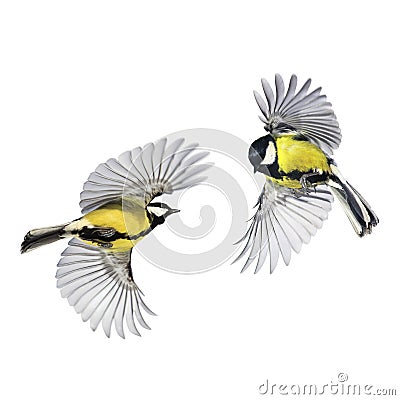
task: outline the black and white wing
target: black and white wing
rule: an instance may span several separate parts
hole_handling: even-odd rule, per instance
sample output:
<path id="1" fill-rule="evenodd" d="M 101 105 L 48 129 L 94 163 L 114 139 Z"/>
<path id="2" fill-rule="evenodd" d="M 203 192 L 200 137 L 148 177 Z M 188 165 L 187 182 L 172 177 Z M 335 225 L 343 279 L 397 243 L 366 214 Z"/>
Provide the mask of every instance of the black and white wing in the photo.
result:
<path id="1" fill-rule="evenodd" d="M 191 186 L 204 180 L 206 178 L 200 174 L 211 166 L 207 163 L 197 163 L 209 154 L 204 151 L 199 151 L 197 143 L 184 145 L 184 139 L 177 139 L 169 143 L 163 138 L 154 143 L 150 143 L 144 146 L 135 148 L 120 155 L 118 159 L 112 158 L 98 166 L 95 171 L 91 173 L 83 188 L 80 205 L 84 214 L 94 210 L 110 202 L 132 197 L 146 205 L 155 197 L 164 193 L 168 194 Z"/>
<path id="2" fill-rule="evenodd" d="M 140 336 L 135 321 L 139 323 L 143 328 L 150 329 L 144 320 L 141 311 L 145 310 L 148 314 L 155 315 L 146 305 L 141 297 L 142 293 L 133 280 L 131 268 L 131 252 L 110 252 L 98 247 L 91 246 L 73 238 L 62 254 L 56 275 L 57 281 L 57 287 L 61 289 L 62 297 L 66 297 L 69 303 L 81 316 L 83 321 L 90 321 L 91 328 L 95 331 L 101 321 L 106 336 L 110 337 L 111 329 L 113 322 L 119 336 L 125 338 L 124 327 L 125 323 L 130 332 Z"/>
<path id="3" fill-rule="evenodd" d="M 256 261 L 255 274 L 259 271 L 269 255 L 270 273 L 276 268 L 280 255 L 287 266 L 290 262 L 292 249 L 298 253 L 303 243 L 308 243 L 312 237 L 322 225 L 330 210 L 333 197 L 326 185 L 320 185 L 315 188 L 315 193 L 305 194 L 299 193 L 295 195 L 293 191 L 267 180 L 265 185 L 256 205 L 257 210 L 246 233 L 238 243 L 243 243 L 244 247 L 235 262 L 245 256 L 247 257 L 242 272 L 248 268 L 252 263 Z"/>
<path id="4" fill-rule="evenodd" d="M 300 89 L 296 93 L 297 79 L 296 75 L 292 75 L 290 79 L 288 90 L 286 92 L 283 79 L 279 74 L 275 74 L 275 94 L 268 81 L 262 78 L 262 86 L 267 102 L 267 104 L 258 92 L 254 91 L 254 95 L 257 103 L 262 113 L 260 120 L 266 124 L 266 129 L 274 135 L 279 135 L 284 129 L 289 127 L 306 137 L 312 142 L 317 145 L 327 154 L 331 155 L 335 149 L 339 147 L 341 140 L 340 128 L 335 115 L 332 109 L 332 104 L 326 101 L 326 95 L 321 95 L 321 86 L 308 94 L 312 79 L 308 79 Z"/>

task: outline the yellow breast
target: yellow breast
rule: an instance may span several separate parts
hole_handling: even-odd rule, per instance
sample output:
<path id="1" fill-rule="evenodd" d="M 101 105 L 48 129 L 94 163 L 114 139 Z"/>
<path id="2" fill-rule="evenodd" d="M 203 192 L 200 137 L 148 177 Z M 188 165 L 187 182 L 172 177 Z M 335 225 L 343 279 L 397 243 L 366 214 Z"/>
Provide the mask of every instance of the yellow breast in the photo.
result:
<path id="1" fill-rule="evenodd" d="M 284 173 L 288 173 L 295 170 L 301 171 L 318 170 L 325 172 L 331 172 L 326 155 L 322 151 L 319 147 L 307 141 L 296 140 L 291 136 L 283 136 L 276 139 L 279 164 L 279 169 Z"/>
<path id="2" fill-rule="evenodd" d="M 276 143 L 279 168 L 279 172 L 282 176 L 282 178 L 278 179 L 268 176 L 266 178 L 280 185 L 294 189 L 300 189 L 302 186 L 298 179 L 292 179 L 285 175 L 295 171 L 307 173 L 308 172 L 313 171 L 321 173 L 326 172 L 330 174 L 331 170 L 326 156 L 319 147 L 307 141 L 295 140 L 292 135 L 277 137 Z"/>
<path id="3" fill-rule="evenodd" d="M 146 230 L 150 227 L 150 223 L 147 217 L 146 209 L 138 205 L 131 206 L 122 208 L 120 204 L 111 204 L 97 209 L 87 214 L 79 220 L 78 227 L 89 226 L 109 228 L 113 228 L 120 233 L 127 233 L 131 236 L 134 236 Z M 118 239 L 112 242 L 113 245 L 110 249 L 110 251 L 126 251 L 132 248 L 139 241 L 144 238 L 142 236 L 136 240 L 124 239 Z M 85 242 L 91 244 L 91 242 Z"/>

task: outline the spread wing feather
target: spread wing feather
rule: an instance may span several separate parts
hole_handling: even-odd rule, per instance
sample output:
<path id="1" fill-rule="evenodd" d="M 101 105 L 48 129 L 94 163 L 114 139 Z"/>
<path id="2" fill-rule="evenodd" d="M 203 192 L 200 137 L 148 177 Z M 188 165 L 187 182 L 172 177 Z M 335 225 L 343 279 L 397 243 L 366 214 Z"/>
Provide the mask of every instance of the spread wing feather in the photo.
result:
<path id="1" fill-rule="evenodd" d="M 77 313 L 81 314 L 83 321 L 90 321 L 91 328 L 95 331 L 101 322 L 105 334 L 110 337 L 113 322 L 119 336 L 125 338 L 124 325 L 126 325 L 129 331 L 140 336 L 136 323 L 140 324 L 143 328 L 150 329 L 143 317 L 141 310 L 145 310 L 148 314 L 155 315 L 146 305 L 142 298 L 142 293 L 133 280 L 130 262 L 130 251 L 122 253 L 118 252 L 113 253 L 93 246 L 87 245 L 77 239 L 72 239 L 63 253 L 58 265 L 56 276 L 57 280 L 57 287 L 61 289 L 62 297 L 66 297 L 70 305 L 74 307 Z"/>
<path id="2" fill-rule="evenodd" d="M 121 154 L 117 159 L 113 158 L 98 166 L 85 183 L 81 195 L 81 201 L 82 213 L 85 214 L 110 202 L 119 201 L 124 197 L 133 197 L 146 205 L 155 197 L 164 193 L 171 193 L 176 190 L 180 190 L 205 180 L 201 173 L 211 166 L 206 163 L 198 164 L 209 152 L 199 151 L 197 143 L 184 145 L 184 139 L 178 139 L 168 144 L 165 137 L 156 142 L 147 144 L 143 148 L 139 147 Z"/>
<path id="3" fill-rule="evenodd" d="M 341 139 L 340 129 L 335 115 L 332 109 L 331 103 L 327 102 L 325 95 L 321 95 L 321 89 L 320 87 L 308 94 L 312 79 L 308 79 L 296 94 L 297 80 L 296 74 L 291 76 L 288 89 L 285 95 L 285 86 L 282 78 L 279 74 L 275 74 L 275 94 L 269 83 L 264 79 L 262 79 L 262 88 L 267 101 L 267 104 L 258 92 L 254 91 L 255 99 L 262 113 L 260 117 L 261 121 L 266 125 L 267 130 L 278 136 L 281 132 L 279 126 L 280 122 L 288 125 L 300 134 L 306 137 L 312 142 L 316 144 L 329 155 L 340 145 Z"/>
<path id="4" fill-rule="evenodd" d="M 255 262 L 255 274 L 259 271 L 269 255 L 270 272 L 275 271 L 280 255 L 287 266 L 290 262 L 292 249 L 298 253 L 303 243 L 308 243 L 317 230 L 322 227 L 323 222 L 327 217 L 334 197 L 325 185 L 321 185 L 315 188 L 315 192 L 308 194 L 304 194 L 285 188 L 267 180 L 256 205 L 257 210 L 252 219 L 249 228 L 243 237 L 238 243 L 244 244 L 240 254 L 235 261 L 247 256 L 242 272 Z"/>

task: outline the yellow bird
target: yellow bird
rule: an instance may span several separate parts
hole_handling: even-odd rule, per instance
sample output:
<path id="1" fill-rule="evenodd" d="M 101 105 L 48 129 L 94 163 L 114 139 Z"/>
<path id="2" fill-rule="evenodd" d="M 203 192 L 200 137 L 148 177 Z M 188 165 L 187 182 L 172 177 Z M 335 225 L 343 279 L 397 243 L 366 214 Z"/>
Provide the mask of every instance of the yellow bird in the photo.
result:
<path id="1" fill-rule="evenodd" d="M 168 144 L 167 139 L 163 138 L 155 143 L 150 143 L 142 148 L 139 147 L 121 154 L 117 160 L 113 158 L 98 166 L 85 183 L 81 195 L 82 217 L 67 223 L 51 227 L 31 230 L 27 233 L 21 246 L 22 253 L 64 238 L 71 238 L 69 245 L 62 254 L 56 276 L 61 293 L 82 317 L 84 321 L 90 320 L 91 329 L 95 330 L 101 322 L 105 333 L 109 338 L 113 322 L 119 336 L 124 337 L 124 320 L 130 332 L 140 335 L 134 320 L 137 320 L 143 328 L 150 329 L 142 317 L 141 309 L 150 314 L 155 315 L 143 302 L 140 290 L 133 280 L 131 265 L 131 249 L 157 226 L 164 223 L 167 217 L 179 211 L 163 203 L 152 201 L 158 196 L 187 188 L 204 180 L 204 176 L 199 175 L 211 165 L 197 163 L 209 154 L 199 150 L 196 143 L 184 145 L 184 139 L 178 139 Z"/>
<path id="2" fill-rule="evenodd" d="M 321 93 L 320 87 L 308 94 L 312 79 L 308 79 L 297 93 L 297 77 L 292 74 L 287 92 L 281 75 L 275 74 L 275 94 L 267 81 L 262 78 L 262 85 L 267 104 L 258 92 L 254 92 L 255 98 L 262 114 L 260 118 L 263 123 L 266 134 L 253 142 L 249 149 L 248 158 L 254 169 L 254 173 L 259 172 L 265 174 L 266 182 L 256 205 L 257 210 L 245 235 L 239 242 L 246 242 L 236 261 L 247 254 L 247 259 L 242 271 L 246 269 L 252 262 L 256 261 L 255 273 L 259 271 L 269 254 L 270 260 L 270 271 L 273 272 L 281 255 L 286 265 L 290 263 L 291 249 L 299 253 L 302 243 L 308 243 L 327 216 L 333 201 L 332 192 L 341 204 L 357 235 L 361 237 L 371 232 L 373 227 L 379 223 L 378 218 L 369 205 L 353 186 L 343 177 L 334 161 L 331 157 L 334 149 L 338 148 L 341 140 L 340 129 L 331 105 Z"/>

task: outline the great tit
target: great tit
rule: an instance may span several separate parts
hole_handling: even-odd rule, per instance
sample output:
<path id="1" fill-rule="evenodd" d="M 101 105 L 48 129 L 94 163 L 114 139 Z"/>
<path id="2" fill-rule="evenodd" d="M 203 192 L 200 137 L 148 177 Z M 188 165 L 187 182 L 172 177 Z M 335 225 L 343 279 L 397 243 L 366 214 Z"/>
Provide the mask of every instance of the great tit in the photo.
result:
<path id="1" fill-rule="evenodd" d="M 146 305 L 142 299 L 140 290 L 132 278 L 131 253 L 133 247 L 157 226 L 164 223 L 167 217 L 179 211 L 163 203 L 152 201 L 158 196 L 187 188 L 205 179 L 200 174 L 211 165 L 206 163 L 198 164 L 208 153 L 200 151 L 196 143 L 184 146 L 184 139 L 178 139 L 168 144 L 167 139 L 163 138 L 155 143 L 150 143 L 142 148 L 138 147 L 106 162 L 99 165 L 84 184 L 80 204 L 83 216 L 73 221 L 56 226 L 32 230 L 27 233 L 21 246 L 21 254 L 64 238 L 71 238 L 59 261 L 56 276 L 61 293 L 82 317 L 83 321 L 90 320 L 91 329 L 95 330 L 101 322 L 105 333 L 109 338 L 113 321 L 117 332 L 124 339 L 124 320 L 130 332 L 140 335 L 135 323 L 135 318 L 143 328 L 150 329 L 141 314 L 141 308 L 151 315 L 155 315 Z"/>
<path id="2" fill-rule="evenodd" d="M 257 210 L 246 233 L 238 243 L 246 242 L 236 261 L 248 253 L 247 259 L 242 271 L 246 269 L 252 262 L 256 261 L 255 273 L 259 271 L 269 253 L 270 273 L 274 270 L 281 255 L 286 265 L 290 263 L 291 249 L 299 253 L 302 243 L 308 243 L 327 216 L 333 201 L 332 193 L 337 197 L 358 236 L 369 234 L 379 221 L 376 215 L 366 201 L 351 184 L 343 177 L 334 161 L 331 157 L 334 149 L 338 148 L 341 141 L 340 129 L 335 115 L 325 95 L 321 95 L 321 86 L 308 94 L 311 78 L 296 93 L 297 77 L 292 74 L 287 92 L 281 75 L 275 74 L 275 94 L 268 82 L 262 78 L 262 85 L 267 104 L 259 93 L 254 90 L 254 96 L 262 114 L 259 118 L 264 124 L 265 134 L 251 144 L 248 154 L 248 158 L 253 167 L 255 173 L 259 172 L 265 175 L 266 181 L 256 206 Z"/>

